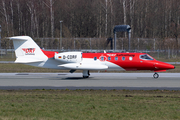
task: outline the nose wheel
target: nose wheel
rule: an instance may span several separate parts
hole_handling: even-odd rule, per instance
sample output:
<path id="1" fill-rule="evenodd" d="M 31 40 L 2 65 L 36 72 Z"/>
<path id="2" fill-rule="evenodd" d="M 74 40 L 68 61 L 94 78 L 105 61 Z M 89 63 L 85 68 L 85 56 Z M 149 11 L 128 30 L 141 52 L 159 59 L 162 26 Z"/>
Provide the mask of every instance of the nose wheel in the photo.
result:
<path id="1" fill-rule="evenodd" d="M 159 74 L 155 72 L 153 76 L 156 80 L 159 76 Z"/>

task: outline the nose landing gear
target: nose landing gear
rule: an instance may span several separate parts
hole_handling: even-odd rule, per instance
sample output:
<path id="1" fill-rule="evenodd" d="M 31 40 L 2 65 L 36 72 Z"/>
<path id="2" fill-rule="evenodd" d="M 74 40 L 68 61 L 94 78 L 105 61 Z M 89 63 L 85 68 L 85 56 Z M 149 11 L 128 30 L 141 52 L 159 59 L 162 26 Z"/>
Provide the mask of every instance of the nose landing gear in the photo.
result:
<path id="1" fill-rule="evenodd" d="M 159 76 L 159 74 L 155 72 L 153 76 L 156 80 Z"/>

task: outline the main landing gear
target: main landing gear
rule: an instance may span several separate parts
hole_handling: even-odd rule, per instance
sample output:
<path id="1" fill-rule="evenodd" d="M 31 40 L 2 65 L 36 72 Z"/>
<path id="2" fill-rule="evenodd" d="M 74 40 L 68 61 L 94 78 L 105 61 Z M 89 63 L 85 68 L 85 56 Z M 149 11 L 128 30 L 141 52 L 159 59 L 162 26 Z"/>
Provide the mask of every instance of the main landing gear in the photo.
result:
<path id="1" fill-rule="evenodd" d="M 159 76 L 159 74 L 155 72 L 153 76 L 156 80 Z"/>
<path id="2" fill-rule="evenodd" d="M 83 78 L 89 78 L 90 75 L 89 70 L 83 70 Z"/>

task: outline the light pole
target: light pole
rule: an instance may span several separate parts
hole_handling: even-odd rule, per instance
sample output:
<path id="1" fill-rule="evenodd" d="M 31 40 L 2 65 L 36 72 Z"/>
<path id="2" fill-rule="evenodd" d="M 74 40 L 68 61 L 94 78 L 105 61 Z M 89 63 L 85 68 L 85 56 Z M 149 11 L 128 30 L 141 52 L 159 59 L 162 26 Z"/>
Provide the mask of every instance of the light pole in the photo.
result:
<path id="1" fill-rule="evenodd" d="M 0 50 L 1 48 L 1 24 L 0 26 Z"/>
<path id="2" fill-rule="evenodd" d="M 59 41 L 60 45 L 60 49 L 59 47 L 60 51 L 62 48 L 62 23 L 63 21 L 62 20 L 58 22 L 60 22 L 60 43 Z"/>

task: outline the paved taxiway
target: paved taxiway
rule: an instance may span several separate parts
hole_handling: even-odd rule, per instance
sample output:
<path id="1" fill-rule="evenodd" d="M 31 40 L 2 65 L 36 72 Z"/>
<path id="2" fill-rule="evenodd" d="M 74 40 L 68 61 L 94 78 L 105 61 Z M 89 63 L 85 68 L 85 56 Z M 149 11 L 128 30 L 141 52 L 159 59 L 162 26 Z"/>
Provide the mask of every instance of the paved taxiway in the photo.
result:
<path id="1" fill-rule="evenodd" d="M 108 89 L 106 90 L 113 89 L 117 89 L 138 90 L 152 90 L 157 89 L 176 90 L 180 90 L 180 73 L 159 73 L 160 76 L 157 80 L 152 77 L 153 73 L 91 73 L 91 74 L 90 78 L 86 78 L 86 79 L 82 78 L 82 73 L 72 73 L 74 74 L 68 73 L 0 73 L 0 89 Z"/>

